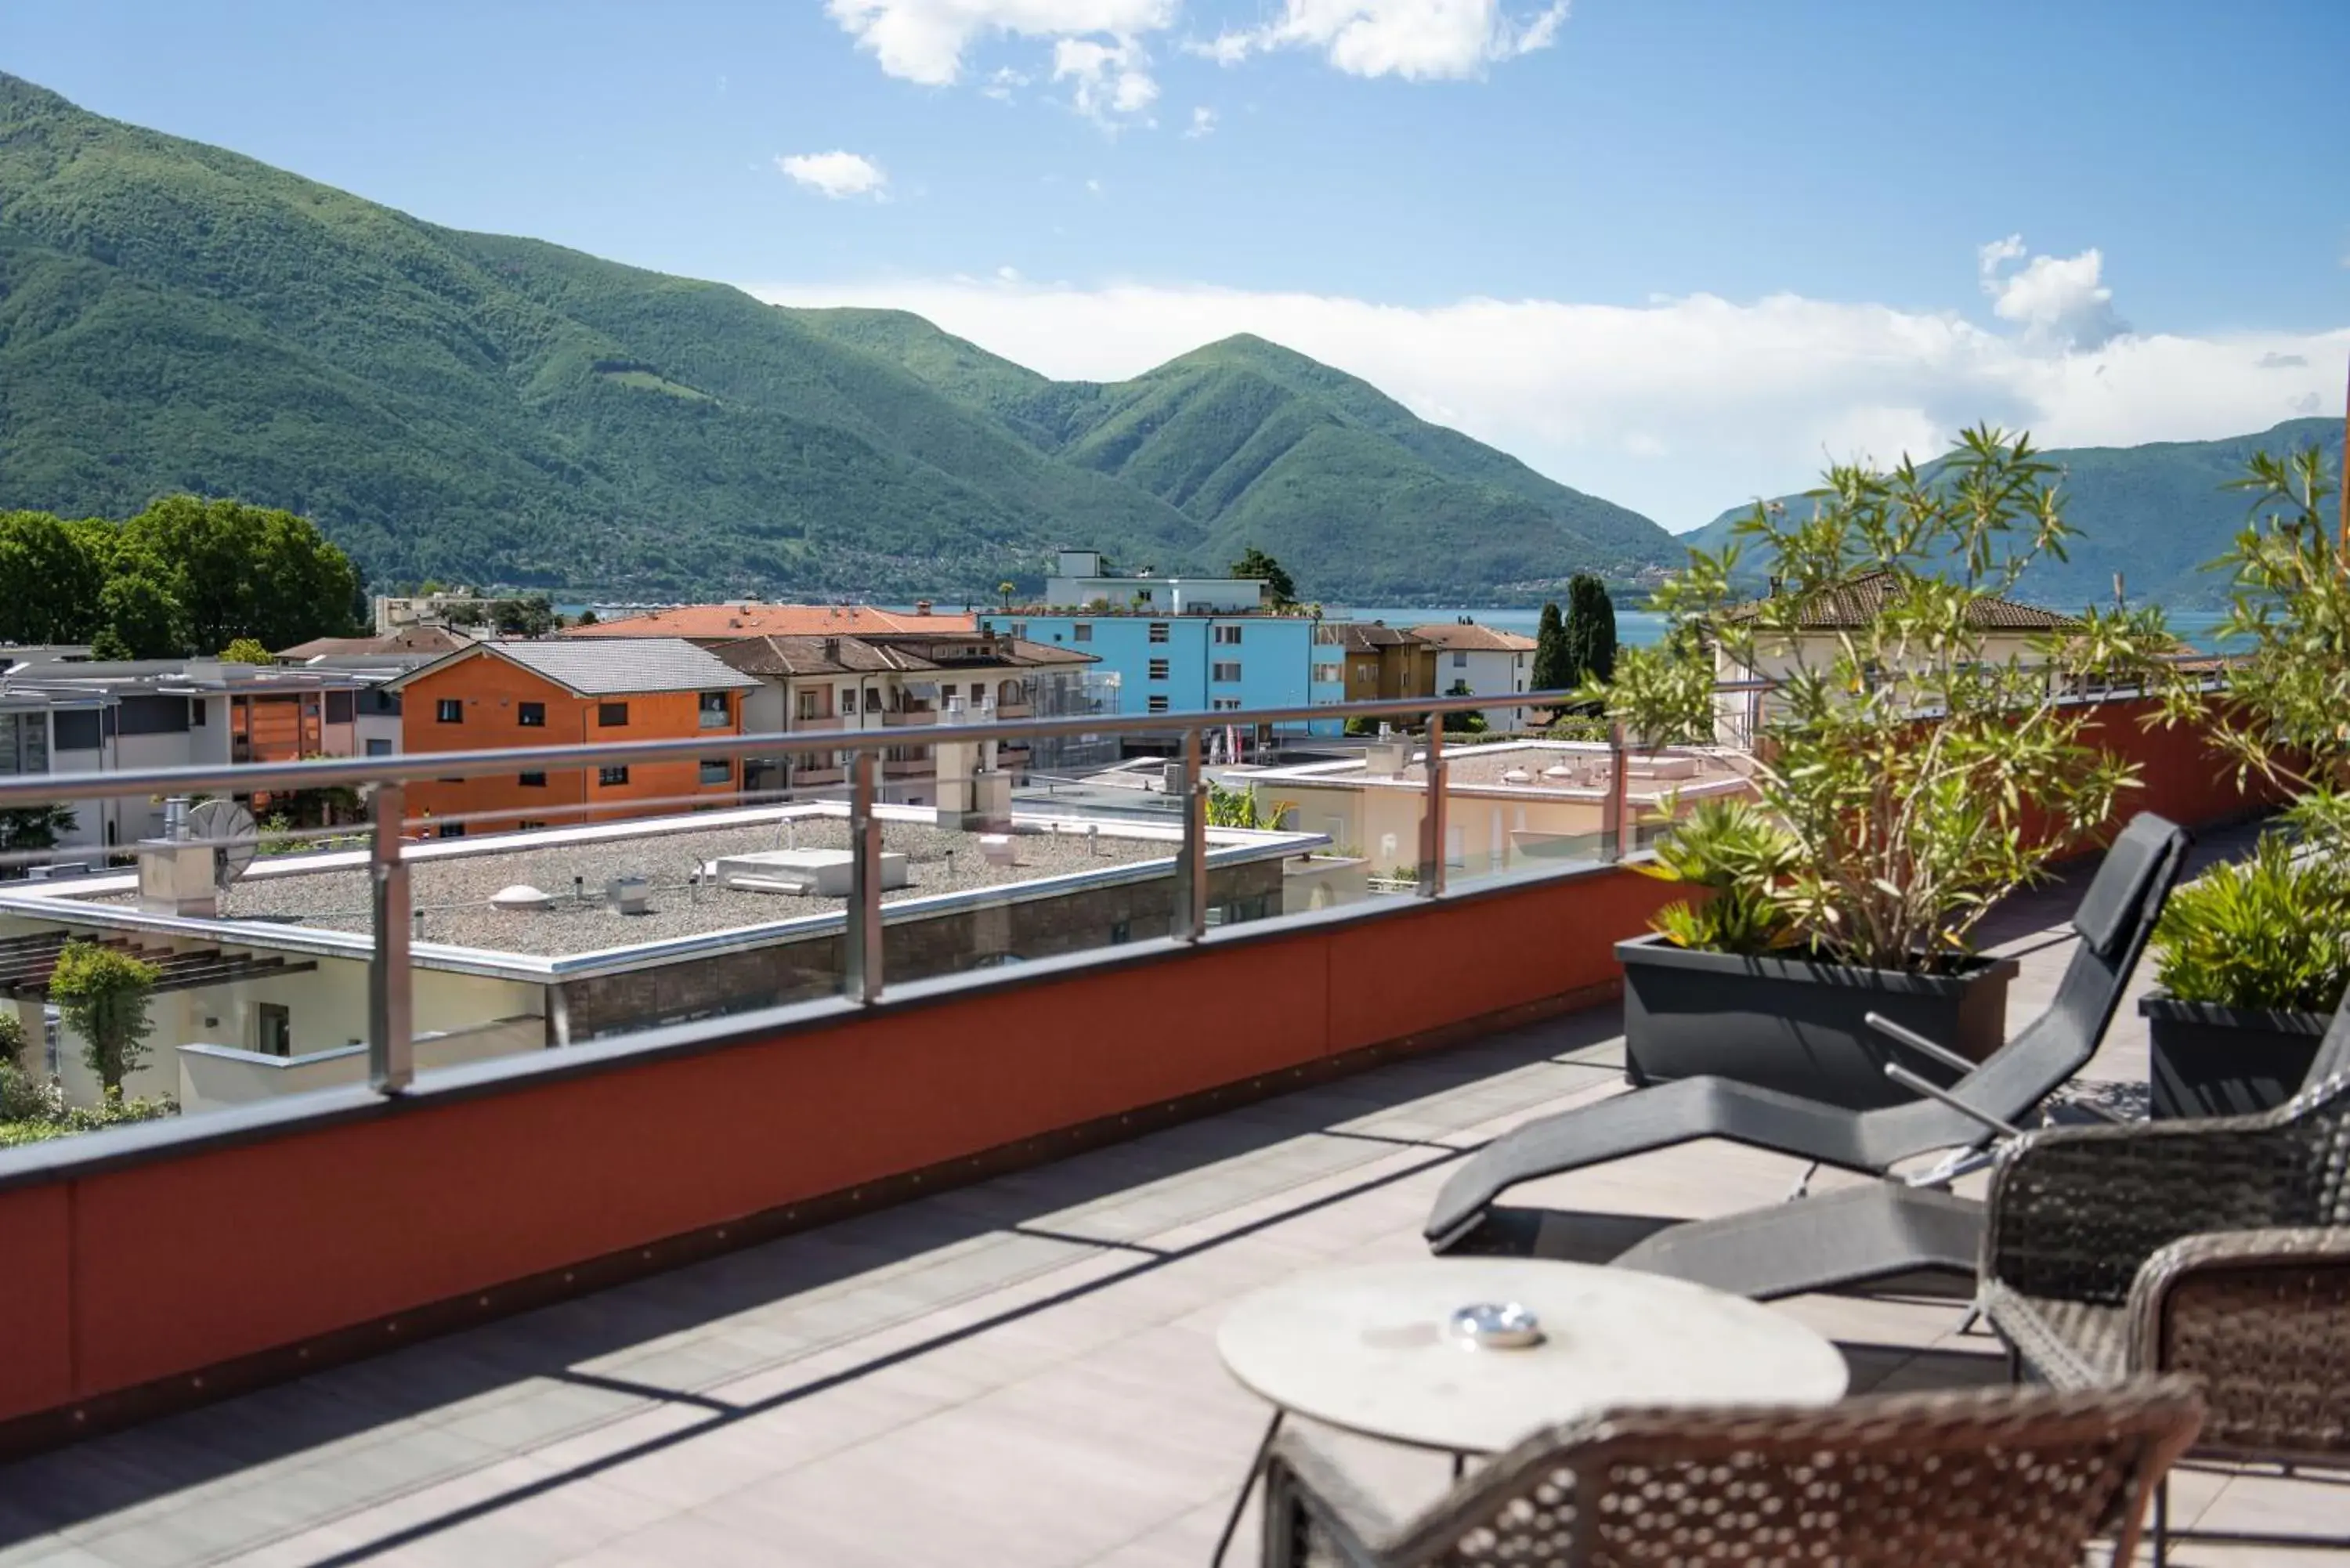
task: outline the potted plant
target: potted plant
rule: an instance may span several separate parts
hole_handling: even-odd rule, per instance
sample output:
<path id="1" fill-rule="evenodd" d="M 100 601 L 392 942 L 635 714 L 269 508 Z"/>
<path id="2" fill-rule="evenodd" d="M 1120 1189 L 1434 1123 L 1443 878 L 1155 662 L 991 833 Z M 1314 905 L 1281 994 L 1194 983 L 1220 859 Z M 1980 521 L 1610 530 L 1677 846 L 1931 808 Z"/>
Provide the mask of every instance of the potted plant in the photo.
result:
<path id="1" fill-rule="evenodd" d="M 2296 857 L 2283 835 L 2264 835 L 2252 860 L 2218 867 L 2173 893 L 2152 939 L 2158 991 L 2141 999 L 2140 1012 L 2148 1020 L 2150 1112 L 2156 1118 L 2233 1115 L 2272 1108 L 2302 1085 L 2330 1019 L 2350 982 L 2350 872 L 2328 855 Z"/>
<path id="2" fill-rule="evenodd" d="M 1654 933 L 1617 946 L 1626 971 L 1627 1073 L 1634 1083 L 1713 1074 L 1857 1108 L 1908 1099 L 1882 1072 L 1895 1059 L 1930 1077 L 1951 1076 L 1881 1037 L 1863 1022 L 1874 1011 L 1977 1060 L 2005 1038 L 2005 991 L 2017 965 L 1978 954 L 1969 939 L 1983 914 L 2106 826 L 2133 771 L 2083 739 L 2095 710 L 2073 697 L 2085 679 L 2139 675 L 2169 646 L 2158 612 L 2104 611 L 2058 618 L 2010 601 L 2027 567 L 2067 536 L 2052 470 L 2023 438 L 1974 429 L 1932 470 L 1835 467 L 1804 519 L 1759 504 L 1724 552 L 1699 553 L 1658 597 L 1669 628 L 1656 647 L 1621 651 L 1613 680 L 1581 691 L 1645 744 L 1752 738 L 1754 805 L 1690 813 L 1659 839 L 1651 873 L 1703 888 L 1703 899 L 1664 910 Z M 1742 549 L 1752 542 L 1767 555 L 1770 594 L 1741 604 L 1731 588 Z"/>
<path id="3" fill-rule="evenodd" d="M 2251 491 L 2255 514 L 2220 564 L 2232 571 L 2230 614 L 2213 634 L 2233 646 L 2224 692 L 2211 692 L 2192 668 L 2175 672 L 2166 690 L 2168 717 L 2199 724 L 2241 779 L 2260 781 L 2292 799 L 2285 818 L 2294 836 L 2266 835 L 2249 863 L 2218 867 L 2174 895 L 2154 937 L 2158 992 L 2140 1002 L 2150 1027 L 2149 1098 L 2156 1117 L 2234 1114 L 2271 1107 L 2298 1090 L 2350 975 L 2350 799 L 2343 792 L 2350 754 L 2350 560 L 2325 512 L 2334 488 L 2314 445 L 2284 457 L 2255 453 L 2237 488 Z"/>

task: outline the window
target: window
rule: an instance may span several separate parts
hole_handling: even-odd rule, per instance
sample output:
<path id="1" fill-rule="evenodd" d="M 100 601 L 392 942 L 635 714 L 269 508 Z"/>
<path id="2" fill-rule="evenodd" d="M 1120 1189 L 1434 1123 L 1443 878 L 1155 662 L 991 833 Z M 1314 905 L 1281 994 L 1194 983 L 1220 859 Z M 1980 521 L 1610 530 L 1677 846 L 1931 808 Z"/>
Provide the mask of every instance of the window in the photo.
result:
<path id="1" fill-rule="evenodd" d="M 706 729 L 725 727 L 730 722 L 731 711 L 728 693 L 723 691 L 701 692 L 699 700 L 700 726 Z"/>
<path id="2" fill-rule="evenodd" d="M 1343 680 L 1343 666 L 1336 664 L 1316 664 L 1312 667 L 1312 681 L 1318 683 L 1340 683 Z"/>
<path id="3" fill-rule="evenodd" d="M 205 698 L 191 699 L 190 707 L 190 719 L 192 727 L 203 727 L 207 724 L 210 703 Z"/>
<path id="4" fill-rule="evenodd" d="M 522 787 L 542 788 L 546 786 L 546 774 L 542 771 L 523 772 L 518 774 L 518 785 Z"/>
<path id="5" fill-rule="evenodd" d="M 1014 621 L 1009 623 L 1008 634 L 1014 640 L 1026 640 L 1029 635 L 1029 627 L 1027 621 Z"/>
<path id="6" fill-rule="evenodd" d="M 1242 699 L 1217 697 L 1211 700 L 1211 707 L 1212 711 L 1237 711 L 1243 707 Z"/>
<path id="7" fill-rule="evenodd" d="M 827 691 L 821 690 L 802 690 L 796 693 L 796 718 L 805 721 L 827 717 L 824 705 Z"/>
<path id="8" fill-rule="evenodd" d="M 119 733 L 126 735 L 140 735 L 185 732 L 191 726 L 189 699 L 174 696 L 127 695 L 121 699 L 119 707 Z"/>
<path id="9" fill-rule="evenodd" d="M 255 1005 L 255 1049 L 261 1054 L 282 1058 L 293 1054 L 289 1008 L 283 1004 L 259 1002 Z"/>
<path id="10" fill-rule="evenodd" d="M 626 785 L 630 778 L 628 765 L 602 766 L 598 771 L 598 784 L 607 787 Z"/>
<path id="11" fill-rule="evenodd" d="M 722 785 L 730 784 L 733 779 L 731 761 L 724 759 L 704 759 L 700 762 L 699 781 L 703 785 Z"/>
<path id="12" fill-rule="evenodd" d="M 1149 660 L 1148 670 L 1148 678 L 1154 680 L 1164 680 L 1170 678 L 1170 660 L 1165 658 L 1155 658 Z"/>
<path id="13" fill-rule="evenodd" d="M 58 750 L 99 750 L 101 745 L 101 726 L 99 711 L 92 709 L 82 711 L 58 711 L 53 716 L 55 746 Z"/>
<path id="14" fill-rule="evenodd" d="M 1148 711 L 1154 714 L 1164 713 L 1170 711 L 1170 701 L 1167 696 L 1155 694 L 1148 697 Z"/>
<path id="15" fill-rule="evenodd" d="M 365 754 L 369 757 L 387 756 L 393 753 L 393 743 L 390 740 L 383 738 L 369 738 L 365 742 Z"/>
<path id="16" fill-rule="evenodd" d="M 1468 667 L 1469 658 L 1467 651 L 1454 651 L 1451 656 L 1451 666 L 1455 669 L 1464 669 Z"/>
<path id="17" fill-rule="evenodd" d="M 466 836 L 466 825 L 459 823 L 443 823 L 439 829 L 439 836 L 444 839 L 460 838 Z"/>
<path id="18" fill-rule="evenodd" d="M 624 701 L 606 701 L 598 704 L 598 723 L 600 727 L 626 727 L 629 723 L 629 704 Z"/>
<path id="19" fill-rule="evenodd" d="M 1091 623 L 1081 622 L 1074 624 L 1072 630 L 1072 640 L 1078 642 L 1089 642 L 1093 640 L 1093 627 Z"/>
<path id="20" fill-rule="evenodd" d="M 525 701 L 517 704 L 517 722 L 520 727 L 544 728 L 546 724 L 546 708 L 544 703 Z"/>
<path id="21" fill-rule="evenodd" d="M 1243 628 L 1238 625 L 1220 625 L 1213 628 L 1213 642 L 1219 645 L 1237 646 L 1242 643 Z"/>
<path id="22" fill-rule="evenodd" d="M 1211 664 L 1211 680 L 1222 683 L 1239 682 L 1242 679 L 1242 664 L 1237 661 L 1223 661 Z"/>
<path id="23" fill-rule="evenodd" d="M 1148 641 L 1152 644 L 1166 644 L 1170 641 L 1170 628 L 1165 622 L 1152 622 L 1148 628 Z"/>
<path id="24" fill-rule="evenodd" d="M 879 689 L 869 688 L 865 691 L 865 711 L 874 712 L 882 711 L 884 704 L 882 692 Z"/>
<path id="25" fill-rule="evenodd" d="M 436 704 L 436 722 L 442 723 L 462 723 L 463 719 L 463 706 L 462 699 L 440 699 Z"/>
<path id="26" fill-rule="evenodd" d="M 330 691 L 324 694 L 324 722 L 334 723 L 348 723 L 353 721 L 355 714 L 354 692 L 347 691 Z"/>

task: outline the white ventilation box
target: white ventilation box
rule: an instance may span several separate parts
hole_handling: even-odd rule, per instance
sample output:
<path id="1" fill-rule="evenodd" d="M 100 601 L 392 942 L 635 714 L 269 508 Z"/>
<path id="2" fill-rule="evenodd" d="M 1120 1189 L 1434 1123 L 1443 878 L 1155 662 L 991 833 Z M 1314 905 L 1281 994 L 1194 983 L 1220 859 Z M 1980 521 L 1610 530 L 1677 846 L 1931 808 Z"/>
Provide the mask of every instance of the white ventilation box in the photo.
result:
<path id="1" fill-rule="evenodd" d="M 847 849 L 806 848 L 762 851 L 722 857 L 712 863 L 709 875 L 722 887 L 737 890 L 810 896 L 847 898 L 851 891 L 854 856 Z M 883 890 L 904 888 L 910 882 L 906 855 L 884 850 L 880 857 L 880 880 Z"/>

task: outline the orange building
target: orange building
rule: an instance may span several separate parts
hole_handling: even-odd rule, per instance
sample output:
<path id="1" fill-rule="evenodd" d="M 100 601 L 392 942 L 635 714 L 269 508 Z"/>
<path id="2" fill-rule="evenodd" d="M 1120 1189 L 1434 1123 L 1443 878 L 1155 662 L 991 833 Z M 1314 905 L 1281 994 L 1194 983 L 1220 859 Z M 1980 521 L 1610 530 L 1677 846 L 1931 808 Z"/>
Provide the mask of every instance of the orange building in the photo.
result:
<path id="1" fill-rule="evenodd" d="M 411 671 L 390 685 L 402 698 L 402 751 L 411 753 L 674 739 L 743 732 L 743 697 L 761 685 L 691 642 L 676 638 L 630 638 L 604 640 L 483 641 Z M 733 803 L 740 763 L 721 754 L 706 758 L 580 770 L 533 770 L 411 783 L 408 816 L 432 819 L 426 830 L 445 837 L 678 812 Z"/>

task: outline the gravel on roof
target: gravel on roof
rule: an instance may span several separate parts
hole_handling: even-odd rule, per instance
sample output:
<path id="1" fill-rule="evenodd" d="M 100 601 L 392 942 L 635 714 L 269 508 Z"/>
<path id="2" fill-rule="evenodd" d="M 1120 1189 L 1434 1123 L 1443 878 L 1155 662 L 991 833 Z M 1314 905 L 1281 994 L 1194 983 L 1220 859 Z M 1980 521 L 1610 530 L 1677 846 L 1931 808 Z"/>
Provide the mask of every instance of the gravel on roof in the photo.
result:
<path id="1" fill-rule="evenodd" d="M 642 944 L 839 911 L 845 899 L 690 887 L 688 871 L 718 857 L 787 847 L 783 823 L 411 859 L 411 900 L 425 915 L 417 934 L 423 941 L 547 957 Z M 882 823 L 883 850 L 908 856 L 910 886 L 884 893 L 889 902 L 1071 875 L 1172 855 L 1169 844 L 1104 834 L 1090 845 L 1085 836 L 1014 828 L 1015 865 L 999 867 L 983 858 L 976 834 L 897 821 Z M 369 883 L 363 867 L 249 877 L 233 886 L 224 903 L 224 919 L 286 920 L 305 929 L 370 933 Z M 822 815 L 792 819 L 789 845 L 803 848 L 848 848 L 847 820 Z M 648 914 L 620 915 L 607 909 L 602 892 L 607 880 L 620 875 L 643 876 L 650 882 Z M 487 903 L 492 894 L 521 883 L 556 896 L 555 908 L 536 911 L 504 911 Z M 92 901 L 133 905 L 137 896 L 126 894 Z M 585 898 L 572 898 L 573 877 L 582 877 Z"/>

